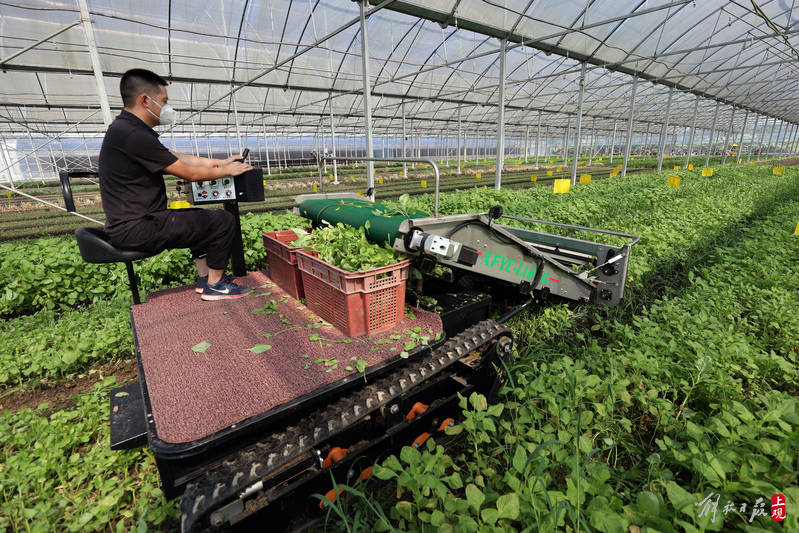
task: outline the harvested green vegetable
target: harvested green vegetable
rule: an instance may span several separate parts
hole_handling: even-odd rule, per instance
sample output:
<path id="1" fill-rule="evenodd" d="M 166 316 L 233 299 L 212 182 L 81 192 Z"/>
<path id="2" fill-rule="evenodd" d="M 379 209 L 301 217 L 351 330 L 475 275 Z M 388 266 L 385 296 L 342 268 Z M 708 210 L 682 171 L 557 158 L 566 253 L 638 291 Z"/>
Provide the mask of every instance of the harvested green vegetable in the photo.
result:
<path id="1" fill-rule="evenodd" d="M 310 234 L 300 230 L 295 230 L 299 237 L 290 243 L 292 246 L 301 247 L 316 252 L 322 260 L 334 266 L 350 272 L 355 272 L 377 268 L 394 264 L 402 259 L 401 255 L 386 245 L 377 245 L 368 241 L 363 228 L 355 228 L 339 223 L 335 225 L 318 229 Z"/>

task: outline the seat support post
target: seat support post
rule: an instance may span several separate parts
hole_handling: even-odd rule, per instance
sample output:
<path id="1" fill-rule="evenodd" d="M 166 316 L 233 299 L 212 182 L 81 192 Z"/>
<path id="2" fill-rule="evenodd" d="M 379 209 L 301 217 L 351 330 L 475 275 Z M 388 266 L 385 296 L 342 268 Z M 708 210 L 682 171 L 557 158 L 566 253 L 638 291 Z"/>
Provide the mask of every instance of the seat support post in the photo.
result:
<path id="1" fill-rule="evenodd" d="M 129 262 L 125 262 L 131 291 L 132 292 L 134 304 L 138 305 L 141 303 L 138 290 L 136 277 L 134 271 L 132 261 L 127 261 Z"/>

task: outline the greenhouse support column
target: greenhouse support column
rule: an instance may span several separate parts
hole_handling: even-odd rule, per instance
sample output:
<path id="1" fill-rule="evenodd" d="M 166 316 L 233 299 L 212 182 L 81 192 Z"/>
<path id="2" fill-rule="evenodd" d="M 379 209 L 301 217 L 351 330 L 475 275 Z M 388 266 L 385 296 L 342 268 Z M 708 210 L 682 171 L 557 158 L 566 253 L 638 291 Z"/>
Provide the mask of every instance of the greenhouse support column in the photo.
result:
<path id="1" fill-rule="evenodd" d="M 369 158 L 374 157 L 373 141 L 372 136 L 371 103 L 371 92 L 370 81 L 368 40 L 366 24 L 366 18 L 367 0 L 362 0 L 359 5 L 360 7 L 360 20 L 363 90 L 364 120 L 365 131 L 366 155 Z M 373 161 L 367 161 L 366 165 L 367 191 L 370 192 L 369 199 L 374 202 L 374 165 Z"/>
<path id="2" fill-rule="evenodd" d="M 403 101 L 401 104 L 402 126 L 402 158 L 407 158 L 406 143 L 407 139 L 406 130 L 405 102 Z M 403 161 L 403 178 L 407 180 L 407 163 Z"/>
<path id="3" fill-rule="evenodd" d="M 567 117 L 567 122 L 566 127 L 564 131 L 563 148 L 562 150 L 563 166 L 567 165 L 569 152 L 568 146 L 569 146 L 570 122 L 571 116 Z"/>
<path id="4" fill-rule="evenodd" d="M 777 145 L 780 146 L 780 150 L 779 154 L 783 156 L 787 153 L 786 144 L 789 137 L 790 123 L 783 122 L 784 130 L 781 136 L 781 142 Z"/>
<path id="5" fill-rule="evenodd" d="M 774 148 L 772 154 L 772 156 L 777 157 L 779 156 L 779 151 L 778 151 L 780 139 L 781 136 L 784 123 L 783 121 L 780 121 L 780 126 L 779 126 L 777 134 L 774 140 Z"/>
<path id="6" fill-rule="evenodd" d="M 747 152 L 747 164 L 751 163 L 751 158 L 752 154 L 755 144 L 755 137 L 759 120 L 759 114 L 755 114 L 755 120 L 751 137 Z"/>
<path id="7" fill-rule="evenodd" d="M 768 143 L 767 144 L 766 149 L 766 153 L 767 159 L 771 152 L 771 147 L 774 131 L 776 128 L 776 119 L 774 119 L 769 135 Z"/>
<path id="8" fill-rule="evenodd" d="M 193 119 L 191 123 L 192 127 L 192 135 L 194 143 L 195 149 L 195 155 L 199 157 L 199 149 L 196 131 L 195 121 Z"/>
<path id="9" fill-rule="evenodd" d="M 596 135 L 595 136 L 596 130 L 596 116 L 592 120 L 592 126 L 591 139 L 590 143 L 588 165 L 591 166 L 593 158 L 595 149 Z"/>
<path id="10" fill-rule="evenodd" d="M 330 124 L 331 134 L 331 139 L 332 157 L 335 158 L 332 163 L 333 169 L 333 183 L 338 184 L 337 166 L 337 162 L 335 159 L 337 157 L 336 142 L 336 138 L 333 112 L 332 107 L 332 98 L 329 98 L 328 103 Z"/>
<path id="11" fill-rule="evenodd" d="M 7 177 L 12 189 L 17 189 L 14 180 L 15 174 L 19 179 L 18 173 L 14 169 L 14 164 L 8 161 L 13 159 L 9 151 L 8 153 L 9 146 L 5 138 L 0 137 L 0 155 L 2 155 L 4 171 L 8 171 Z M 64 169 L 67 170 L 66 160 Z"/>
<path id="12" fill-rule="evenodd" d="M 686 168 L 689 164 L 691 159 L 695 135 L 697 115 L 698 109 L 698 105 L 700 97 L 697 94 L 695 101 L 693 113 L 692 123 L 688 146 L 687 149 L 685 162 L 684 164 Z"/>
<path id="13" fill-rule="evenodd" d="M 586 63 L 582 62 L 581 71 L 579 81 L 578 98 L 577 119 L 574 146 L 574 152 L 571 170 L 571 178 L 572 184 L 577 184 L 577 163 L 580 156 L 582 129 L 582 110 L 583 104 L 586 69 Z"/>
<path id="14" fill-rule="evenodd" d="M 784 137 L 785 142 L 784 143 L 784 156 L 788 156 L 791 152 L 794 130 L 794 126 L 792 123 L 788 123 L 788 127 L 786 131 L 786 135 Z"/>
<path id="15" fill-rule="evenodd" d="M 658 158 L 657 171 L 661 173 L 663 163 L 667 132 L 670 115 L 671 104 L 673 96 L 674 86 L 671 86 L 669 90 L 666 109 L 665 119 L 662 125 L 660 135 L 658 153 Z"/>
<path id="16" fill-rule="evenodd" d="M 237 110 L 237 106 L 236 102 L 235 93 L 232 93 L 231 96 L 234 118 L 234 123 L 237 141 L 238 147 L 238 153 L 241 154 L 243 150 L 242 141 L 240 131 L 240 122 Z M 233 155 L 232 154 L 229 147 L 229 155 Z M 232 84 L 231 89 L 232 91 Z"/>
<path id="17" fill-rule="evenodd" d="M 25 156 L 26 161 L 29 157 L 33 157 L 37 168 L 39 173 L 39 179 L 43 181 L 43 174 L 39 158 L 37 152 L 37 148 L 34 142 L 29 129 L 27 129 L 26 132 L 31 146 L 29 154 Z M 86 148 L 87 154 L 87 158 L 91 161 L 91 157 L 88 153 L 88 146 L 84 137 L 84 141 Z M 30 172 L 30 165 L 26 163 L 26 165 Z"/>
<path id="18" fill-rule="evenodd" d="M 504 136 L 505 116 L 504 112 L 505 100 L 505 83 L 506 61 L 506 51 L 507 41 L 502 38 L 499 55 L 500 63 L 498 101 L 498 110 L 499 114 L 498 121 L 497 151 L 495 163 L 496 172 L 495 175 L 495 189 L 499 190 L 501 187 L 502 168 L 504 164 Z"/>
<path id="19" fill-rule="evenodd" d="M 713 150 L 714 142 L 715 129 L 717 121 L 720 104 L 720 102 L 717 102 L 712 123 L 711 131 L 708 146 L 706 157 L 705 167 L 709 167 L 710 158 Z"/>
<path id="20" fill-rule="evenodd" d="M 614 119 L 614 124 L 612 137 L 610 149 L 610 164 L 612 164 L 615 150 L 615 144 L 617 127 L 617 123 Z"/>
<path id="21" fill-rule="evenodd" d="M 104 123 L 106 128 L 112 123 L 112 117 L 110 107 L 103 78 L 102 66 L 101 66 L 89 11 L 86 0 L 78 0 L 84 30 L 88 47 L 93 70 Z"/>
<path id="22" fill-rule="evenodd" d="M 744 135 L 748 119 L 748 110 L 746 110 L 744 121 L 742 126 L 741 133 L 738 145 L 738 148 L 736 156 L 736 164 L 740 164 L 741 160 L 742 150 L 743 152 Z"/>
<path id="23" fill-rule="evenodd" d="M 538 119 L 536 137 L 536 153 L 535 168 L 538 169 L 539 167 L 540 142 L 541 130 L 541 110 L 538 114 Z"/>
<path id="24" fill-rule="evenodd" d="M 269 148 L 267 130 L 265 123 L 265 117 L 262 117 L 263 135 L 265 147 L 265 156 L 267 168 L 267 174 L 271 177 L 271 168 L 269 152 Z"/>
<path id="25" fill-rule="evenodd" d="M 774 148 L 772 154 L 775 158 L 779 158 L 780 152 L 780 139 L 782 135 L 783 128 L 785 123 L 781 119 L 777 134 L 774 140 Z"/>
<path id="26" fill-rule="evenodd" d="M 529 125 L 526 126 L 525 135 L 525 139 L 524 158 L 524 164 L 527 164 L 529 152 Z"/>
<path id="27" fill-rule="evenodd" d="M 792 156 L 795 152 L 795 147 L 796 143 L 797 135 L 799 132 L 799 126 L 795 124 L 794 125 L 792 139 L 789 145 L 789 152 Z"/>
<path id="28" fill-rule="evenodd" d="M 721 165 L 725 164 L 729 151 L 727 147 L 731 140 L 734 135 L 734 129 L 733 131 L 734 123 L 734 118 L 736 109 L 733 107 L 731 115 L 729 127 L 725 139 L 723 147 Z"/>
<path id="29" fill-rule="evenodd" d="M 633 122 L 635 101 L 635 96 L 638 78 L 637 76 L 633 76 L 633 81 L 630 100 L 630 106 L 628 119 L 627 132 L 625 151 L 623 157 L 623 163 L 621 175 L 622 177 L 626 176 L 627 167 L 632 145 Z"/>
<path id="30" fill-rule="evenodd" d="M 763 147 L 763 143 L 765 139 L 765 133 L 767 126 L 768 120 L 768 116 L 764 116 L 764 124 L 761 132 L 759 144 L 758 142 L 758 149 L 757 160 L 760 160 L 762 152 Z"/>
<path id="31" fill-rule="evenodd" d="M 462 132 L 461 112 L 461 108 L 458 106 L 457 121 L 458 119 L 457 140 L 457 174 L 461 174 L 462 156 L 461 146 Z"/>

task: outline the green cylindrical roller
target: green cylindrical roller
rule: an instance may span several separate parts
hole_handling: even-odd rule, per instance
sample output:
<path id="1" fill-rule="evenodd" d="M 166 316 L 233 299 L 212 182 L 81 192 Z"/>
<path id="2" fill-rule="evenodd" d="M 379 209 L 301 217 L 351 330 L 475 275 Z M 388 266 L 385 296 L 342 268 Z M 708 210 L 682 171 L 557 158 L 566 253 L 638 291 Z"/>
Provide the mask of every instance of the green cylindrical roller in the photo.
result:
<path id="1" fill-rule="evenodd" d="M 402 237 L 398 229 L 401 223 L 410 218 L 425 218 L 430 216 L 426 213 L 414 210 L 400 211 L 382 204 L 364 200 L 348 199 L 316 199 L 303 201 L 299 207 L 300 215 L 317 223 L 326 222 L 333 224 L 340 222 L 355 227 L 364 227 L 368 238 L 373 242 L 380 244 L 384 243 L 393 244 L 394 239 Z"/>

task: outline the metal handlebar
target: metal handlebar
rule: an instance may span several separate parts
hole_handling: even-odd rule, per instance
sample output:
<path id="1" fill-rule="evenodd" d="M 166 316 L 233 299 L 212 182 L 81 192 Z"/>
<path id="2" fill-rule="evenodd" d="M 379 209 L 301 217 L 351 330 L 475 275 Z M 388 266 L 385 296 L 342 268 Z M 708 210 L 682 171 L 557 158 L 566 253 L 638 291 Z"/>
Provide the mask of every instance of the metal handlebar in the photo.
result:
<path id="1" fill-rule="evenodd" d="M 322 163 L 325 161 L 343 161 L 352 160 L 378 162 L 417 162 L 430 164 L 433 168 L 435 173 L 435 189 L 434 216 L 438 217 L 440 174 L 437 164 L 431 159 L 417 158 L 394 158 L 372 157 L 360 157 L 322 156 L 316 155 L 319 171 L 319 186 L 322 187 Z M 369 184 L 367 178 L 367 188 L 374 191 L 374 183 Z"/>

